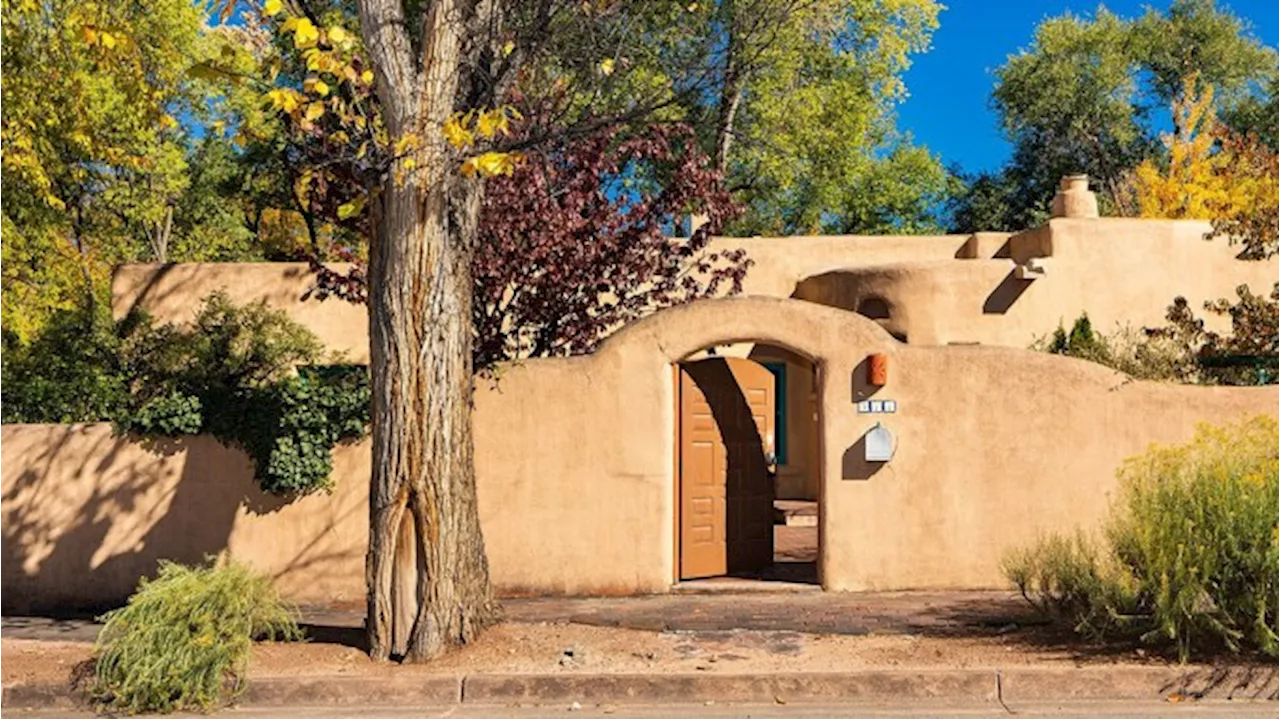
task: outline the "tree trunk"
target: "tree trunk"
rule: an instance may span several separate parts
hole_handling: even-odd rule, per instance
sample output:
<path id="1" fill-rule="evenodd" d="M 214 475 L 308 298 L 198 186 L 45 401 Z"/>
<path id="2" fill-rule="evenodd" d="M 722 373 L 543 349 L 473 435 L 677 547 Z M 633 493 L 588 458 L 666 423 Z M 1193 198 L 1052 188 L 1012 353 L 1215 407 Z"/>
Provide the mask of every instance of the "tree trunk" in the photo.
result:
<path id="1" fill-rule="evenodd" d="M 733 131 L 735 116 L 741 101 L 742 91 L 742 77 L 735 68 L 726 74 L 726 83 L 719 110 L 717 122 L 714 162 L 715 169 L 723 175 L 727 172 L 728 159 L 733 137 Z"/>
<path id="2" fill-rule="evenodd" d="M 437 0 L 423 25 L 424 58 L 421 74 L 406 72 L 397 48 L 379 48 L 376 35 L 369 44 L 374 52 L 393 53 L 379 65 L 379 88 L 393 137 L 412 132 L 421 140 L 412 167 L 401 158 L 374 211 L 375 230 L 370 252 L 369 299 L 372 384 L 373 473 L 370 494 L 370 543 L 366 566 L 370 656 L 379 661 L 396 654 L 409 661 L 425 660 L 472 640 L 499 615 L 491 590 L 476 498 L 472 434 L 472 258 L 481 191 L 479 183 L 460 177 L 439 129 L 452 112 L 457 87 L 461 25 L 449 0 Z M 374 14 L 399 11 L 384 0 L 365 0 L 360 10 Z"/>
<path id="3" fill-rule="evenodd" d="M 741 49 L 738 33 L 736 29 L 737 18 L 733 17 L 731 8 L 729 32 L 722 91 L 717 116 L 714 156 L 714 167 L 722 176 L 726 175 L 729 152 L 732 144 L 734 123 L 744 88 L 744 77 L 740 61 Z"/>

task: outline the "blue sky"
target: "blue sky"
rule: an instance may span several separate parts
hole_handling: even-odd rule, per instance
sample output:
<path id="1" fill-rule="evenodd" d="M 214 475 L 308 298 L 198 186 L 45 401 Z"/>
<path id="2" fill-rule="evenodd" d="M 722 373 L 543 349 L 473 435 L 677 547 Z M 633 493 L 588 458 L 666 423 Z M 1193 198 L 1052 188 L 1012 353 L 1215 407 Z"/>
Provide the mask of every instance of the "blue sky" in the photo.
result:
<path id="1" fill-rule="evenodd" d="M 911 96 L 899 109 L 899 128 L 912 132 L 916 141 L 942 157 L 945 164 L 957 163 L 969 172 L 999 167 L 1008 157 L 1009 147 L 998 130 L 996 119 L 988 104 L 994 81 L 993 72 L 1007 57 L 1030 44 L 1033 30 L 1040 20 L 1070 11 L 1077 14 L 1093 13 L 1098 0 L 942 0 L 949 7 L 940 16 L 940 29 L 934 34 L 931 51 L 917 56 L 904 78 Z M 1250 21 L 1252 33 L 1266 45 L 1276 48 L 1280 14 L 1276 0 L 1219 0 L 1219 5 Z M 1126 18 L 1141 15 L 1145 7 L 1168 8 L 1169 1 L 1116 0 L 1104 3 L 1109 9 Z"/>

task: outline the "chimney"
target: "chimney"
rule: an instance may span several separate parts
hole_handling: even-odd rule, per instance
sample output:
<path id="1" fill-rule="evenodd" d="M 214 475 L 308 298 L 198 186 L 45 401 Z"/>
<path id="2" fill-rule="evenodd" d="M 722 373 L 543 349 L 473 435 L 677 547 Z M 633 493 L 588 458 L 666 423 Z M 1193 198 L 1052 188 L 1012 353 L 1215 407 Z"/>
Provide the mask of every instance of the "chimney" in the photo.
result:
<path id="1" fill-rule="evenodd" d="M 1098 204 L 1096 195 L 1088 189 L 1088 176 L 1084 174 L 1064 176 L 1060 183 L 1060 188 L 1053 198 L 1051 206 L 1051 217 L 1058 218 L 1099 218 Z"/>

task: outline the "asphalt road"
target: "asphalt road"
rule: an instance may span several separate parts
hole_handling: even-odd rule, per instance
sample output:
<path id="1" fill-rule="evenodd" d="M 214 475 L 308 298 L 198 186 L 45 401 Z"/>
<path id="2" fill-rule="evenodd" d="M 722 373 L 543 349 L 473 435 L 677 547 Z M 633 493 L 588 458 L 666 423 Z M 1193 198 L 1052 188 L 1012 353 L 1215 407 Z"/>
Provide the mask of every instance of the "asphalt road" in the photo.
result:
<path id="1" fill-rule="evenodd" d="M 1081 702 L 1065 704 L 1018 704 L 1007 710 L 999 706 L 953 706 L 916 703 L 908 707 L 881 705 L 789 705 L 743 706 L 673 704 L 669 705 L 612 707 L 607 705 L 574 709 L 568 706 L 542 707 L 470 707 L 377 708 L 291 707 L 263 709 L 227 709 L 215 715 L 229 719 L 407 719 L 474 719 L 493 717 L 510 717 L 514 719 L 586 718 L 605 719 L 671 719 L 679 717 L 705 717 L 709 719 L 921 719 L 1011 719 L 1181 719 L 1238 717 L 1248 719 L 1277 717 L 1277 703 L 1209 702 L 1182 704 L 1131 702 Z M 27 711 L 5 711 L 6 716 L 27 716 L 38 719 L 95 717 L 91 712 Z M 177 714 L 172 717 L 206 717 L 210 715 Z"/>

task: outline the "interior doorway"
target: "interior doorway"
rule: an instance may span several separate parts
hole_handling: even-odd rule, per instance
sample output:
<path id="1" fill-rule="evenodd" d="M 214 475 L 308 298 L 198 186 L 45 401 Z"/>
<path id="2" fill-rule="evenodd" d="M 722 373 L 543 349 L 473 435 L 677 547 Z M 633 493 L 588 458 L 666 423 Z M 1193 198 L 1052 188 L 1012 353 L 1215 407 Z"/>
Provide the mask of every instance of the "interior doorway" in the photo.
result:
<path id="1" fill-rule="evenodd" d="M 812 361 L 783 349 L 756 345 L 732 345 L 708 350 L 680 363 L 677 369 L 676 426 L 677 536 L 676 579 L 682 582 L 725 579 L 817 584 L 818 527 L 817 516 L 817 378 Z"/>

